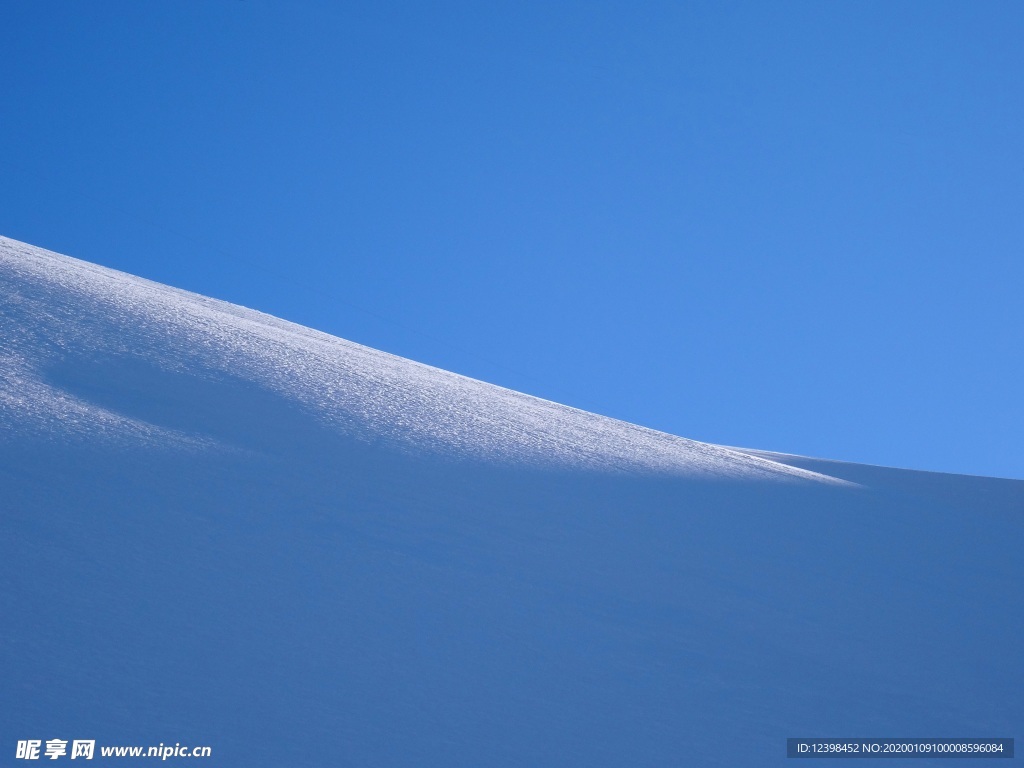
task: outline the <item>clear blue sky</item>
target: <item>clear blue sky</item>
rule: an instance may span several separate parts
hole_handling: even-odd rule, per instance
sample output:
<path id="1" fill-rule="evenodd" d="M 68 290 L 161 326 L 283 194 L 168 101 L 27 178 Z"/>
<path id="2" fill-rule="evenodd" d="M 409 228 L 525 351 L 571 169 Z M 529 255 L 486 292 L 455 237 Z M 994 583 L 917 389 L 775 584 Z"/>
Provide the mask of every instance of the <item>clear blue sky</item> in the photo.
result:
<path id="1" fill-rule="evenodd" d="M 551 399 L 697 439 L 870 463 L 1024 478 L 1024 5 L 1011 2 L 585 2 L 277 3 L 227 0 L 220 2 L 6 2 L 0 8 L 4 41 L 0 101 L 0 234 L 262 310 L 391 352 Z"/>

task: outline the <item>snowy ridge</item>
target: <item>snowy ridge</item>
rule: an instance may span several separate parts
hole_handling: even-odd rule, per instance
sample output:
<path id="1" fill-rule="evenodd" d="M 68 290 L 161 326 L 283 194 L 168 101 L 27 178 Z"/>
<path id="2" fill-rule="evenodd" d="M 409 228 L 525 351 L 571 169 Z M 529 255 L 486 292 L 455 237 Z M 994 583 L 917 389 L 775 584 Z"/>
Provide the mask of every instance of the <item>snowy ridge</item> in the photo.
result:
<path id="1" fill-rule="evenodd" d="M 785 739 L 796 736 L 1014 736 L 1024 718 L 1024 558 L 1024 482 L 907 471 L 714 446 L 657 433 L 424 366 L 254 312 L 10 241 L 0 240 L 0 717 L 0 755 L 15 755 L 15 739 L 96 739 L 97 744 L 211 745 L 210 766 L 416 766 L 456 768 L 787 765 Z"/>
<path id="2" fill-rule="evenodd" d="M 212 449 L 218 441 L 209 435 L 152 422 L 90 398 L 79 382 L 54 377 L 54 370 L 101 364 L 115 377 L 118 365 L 148 365 L 147 383 L 160 388 L 162 374 L 180 374 L 213 382 L 228 378 L 272 392 L 310 413 L 325 424 L 362 441 L 390 440 L 411 450 L 447 453 L 502 463 L 707 477 L 834 483 L 845 482 L 744 452 L 673 436 L 596 415 L 423 365 L 231 304 L 162 285 L 0 237 L 0 361 L 0 418 L 11 428 L 136 440 Z"/>

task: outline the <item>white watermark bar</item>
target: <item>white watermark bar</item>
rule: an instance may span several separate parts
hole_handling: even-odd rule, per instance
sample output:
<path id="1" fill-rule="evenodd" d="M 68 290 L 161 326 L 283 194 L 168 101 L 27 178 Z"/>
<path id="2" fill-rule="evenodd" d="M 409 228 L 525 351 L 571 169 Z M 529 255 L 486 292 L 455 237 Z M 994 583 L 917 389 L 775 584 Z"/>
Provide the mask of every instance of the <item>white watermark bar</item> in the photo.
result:
<path id="1" fill-rule="evenodd" d="M 1014 758 L 1014 738 L 788 738 L 787 743 L 787 757 L 816 759 L 829 758 L 924 758 Z"/>
<path id="2" fill-rule="evenodd" d="M 97 746 L 95 740 L 71 740 L 55 738 L 17 740 L 15 760 L 30 760 L 49 759 L 92 760 L 96 758 L 158 758 L 156 759 L 210 757 L 212 749 L 208 746 L 194 746 L 183 745 L 179 742 L 172 744 L 161 743 L 156 746 Z"/>

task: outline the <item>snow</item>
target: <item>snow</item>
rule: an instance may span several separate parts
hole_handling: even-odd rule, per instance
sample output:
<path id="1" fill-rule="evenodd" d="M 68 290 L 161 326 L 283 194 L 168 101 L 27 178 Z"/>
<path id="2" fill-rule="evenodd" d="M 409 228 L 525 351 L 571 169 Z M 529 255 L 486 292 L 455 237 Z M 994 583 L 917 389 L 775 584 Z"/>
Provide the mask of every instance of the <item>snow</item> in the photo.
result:
<path id="1" fill-rule="evenodd" d="M 3 391 L 6 417 L 22 428 L 65 434 L 68 430 L 150 442 L 223 443 L 205 423 L 172 424 L 131 412 L 122 402 L 95 402 L 89 376 L 105 388 L 107 379 L 127 375 L 147 378 L 143 388 L 161 388 L 160 397 L 173 397 L 181 374 L 201 381 L 211 390 L 195 396 L 213 396 L 213 389 L 248 385 L 283 398 L 334 432 L 362 440 L 387 440 L 412 450 L 464 456 L 520 465 L 732 477 L 765 477 L 829 482 L 828 478 L 749 455 L 608 419 L 422 365 L 239 307 L 168 287 L 0 238 L 0 257 L 7 296 L 3 317 L 12 330 L 5 353 L 10 384 Z"/>
<path id="2" fill-rule="evenodd" d="M 1012 736 L 1024 720 L 1022 482 L 867 467 L 705 444 L 615 421 L 415 363 L 256 312 L 0 238 L 0 588 L 3 751 L 28 738 L 95 738 L 105 744 L 186 743 L 213 747 L 209 765 L 782 765 L 787 736 Z"/>

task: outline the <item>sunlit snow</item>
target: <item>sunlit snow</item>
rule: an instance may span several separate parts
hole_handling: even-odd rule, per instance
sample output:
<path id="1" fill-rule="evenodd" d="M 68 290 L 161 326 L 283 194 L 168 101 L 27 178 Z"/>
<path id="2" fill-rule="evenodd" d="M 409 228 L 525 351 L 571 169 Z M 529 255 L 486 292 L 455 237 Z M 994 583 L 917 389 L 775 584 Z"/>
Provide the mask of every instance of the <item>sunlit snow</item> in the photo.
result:
<path id="1" fill-rule="evenodd" d="M 622 423 L 432 368 L 252 311 L 0 238 L 0 762 L 14 760 L 17 739 L 93 739 L 105 745 L 209 744 L 209 766 L 784 766 L 786 737 L 1014 737 L 1024 720 L 1024 482 L 905 471 L 710 445 Z"/>

